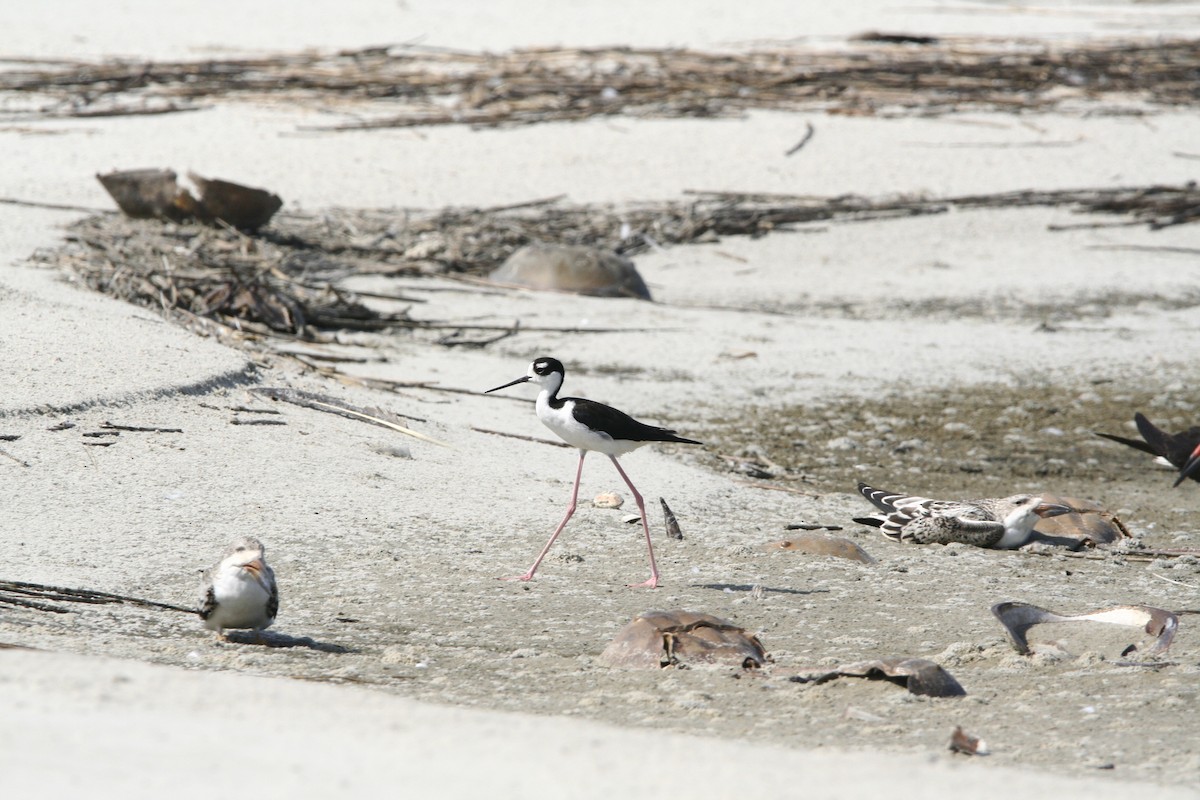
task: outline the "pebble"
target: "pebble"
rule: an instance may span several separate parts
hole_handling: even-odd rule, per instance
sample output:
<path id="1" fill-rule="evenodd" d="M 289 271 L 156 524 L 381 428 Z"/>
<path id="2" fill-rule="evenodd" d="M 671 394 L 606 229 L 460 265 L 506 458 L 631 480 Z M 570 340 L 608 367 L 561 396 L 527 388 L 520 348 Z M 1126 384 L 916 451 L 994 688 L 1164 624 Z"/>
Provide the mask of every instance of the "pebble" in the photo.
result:
<path id="1" fill-rule="evenodd" d="M 613 509 L 620 508 L 624 502 L 624 498 L 619 494 L 615 492 L 602 492 L 594 497 L 592 503 L 595 508 L 609 508 Z"/>

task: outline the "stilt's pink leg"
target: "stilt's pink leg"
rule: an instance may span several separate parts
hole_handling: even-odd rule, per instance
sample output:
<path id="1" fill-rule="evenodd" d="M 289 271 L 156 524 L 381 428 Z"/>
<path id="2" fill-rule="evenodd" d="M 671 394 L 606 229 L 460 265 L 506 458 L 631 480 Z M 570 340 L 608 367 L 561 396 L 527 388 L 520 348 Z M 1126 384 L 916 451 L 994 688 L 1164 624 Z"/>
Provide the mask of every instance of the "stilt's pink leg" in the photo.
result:
<path id="1" fill-rule="evenodd" d="M 538 555 L 530 568 L 524 575 L 507 578 L 501 578 L 501 580 L 509 580 L 528 581 L 532 579 L 535 572 L 553 544 L 575 511 L 577 504 L 577 500 L 583 464 L 587 451 L 581 449 L 578 464 L 577 471 L 570 501 L 565 515 L 542 550 Z"/>
<path id="2" fill-rule="evenodd" d="M 643 498 L 620 465 L 616 457 L 609 455 L 610 459 L 633 494 L 641 516 L 647 544 L 651 575 L 650 579 L 641 584 L 628 585 L 632 588 L 657 588 L 659 580 L 659 573 L 656 566 Z"/>

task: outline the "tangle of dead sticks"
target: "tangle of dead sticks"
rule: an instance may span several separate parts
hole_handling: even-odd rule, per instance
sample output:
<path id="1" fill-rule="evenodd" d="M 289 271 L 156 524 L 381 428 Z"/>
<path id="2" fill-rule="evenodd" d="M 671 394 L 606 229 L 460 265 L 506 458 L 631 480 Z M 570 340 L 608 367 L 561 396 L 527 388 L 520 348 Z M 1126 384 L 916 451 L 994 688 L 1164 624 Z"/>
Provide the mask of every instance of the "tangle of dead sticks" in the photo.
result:
<path id="1" fill-rule="evenodd" d="M 195 110 L 219 100 L 240 99 L 354 111 L 355 120 L 324 126 L 331 130 L 462 124 L 482 126 L 517 125 L 618 115 L 641 117 L 712 117 L 736 115 L 752 109 L 819 110 L 849 114 L 934 115 L 966 110 L 1040 111 L 1108 105 L 1115 112 L 1145 104 L 1161 107 L 1196 104 L 1199 99 L 1200 44 L 1190 39 L 1116 40 L 1085 42 L 864 34 L 836 49 L 784 44 L 730 52 L 620 47 L 583 49 L 539 48 L 490 53 L 398 45 L 326 53 L 306 52 L 247 58 L 176 61 L 5 59 L 9 69 L 0 72 L 0 91 L 33 97 L 0 116 L 6 120 L 172 113 Z"/>
<path id="2" fill-rule="evenodd" d="M 591 245 L 631 256 L 650 247 L 713 241 L 724 236 L 761 236 L 810 224 L 904 218 L 962 209 L 1062 207 L 1078 212 L 1107 215 L 1111 221 L 1086 224 L 1138 225 L 1161 228 L 1200 220 L 1200 186 L 1184 184 L 1048 191 L 1033 190 L 945 197 L 899 196 L 873 198 L 855 195 L 829 197 L 696 191 L 674 201 L 634 203 L 622 206 L 565 204 L 558 197 L 495 208 L 451 208 L 435 210 L 331 210 L 316 214 L 280 214 L 254 237 L 225 227 L 128 219 L 114 214 L 98 215 L 71 226 L 64 247 L 36 254 L 36 263 L 72 270 L 90 287 L 156 310 L 204 333 L 220 332 L 240 340 L 327 341 L 336 331 L 433 331 L 443 346 L 485 346 L 504 337 L 543 330 L 535 326 L 414 318 L 410 312 L 417 300 L 398 290 L 356 293 L 345 285 L 351 277 L 442 277 L 465 281 L 464 290 L 480 290 L 488 274 L 519 248 L 532 242 Z M 491 337 L 463 339 L 467 330 L 493 332 Z M 605 333 L 609 329 L 579 329 L 579 333 Z"/>

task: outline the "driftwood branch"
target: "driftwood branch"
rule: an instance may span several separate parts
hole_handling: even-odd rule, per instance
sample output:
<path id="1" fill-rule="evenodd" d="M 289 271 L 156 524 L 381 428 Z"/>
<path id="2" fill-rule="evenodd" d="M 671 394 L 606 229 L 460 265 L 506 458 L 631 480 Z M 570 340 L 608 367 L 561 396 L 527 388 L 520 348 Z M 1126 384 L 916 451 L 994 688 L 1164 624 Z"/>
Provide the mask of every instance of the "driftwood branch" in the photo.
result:
<path id="1" fill-rule="evenodd" d="M 568 448 L 571 446 L 564 442 L 518 434 L 488 429 L 472 426 L 470 430 L 485 434 L 498 436 L 536 443 L 550 445 L 557 447 Z"/>
<path id="2" fill-rule="evenodd" d="M 0 449 L 0 456 L 7 458 L 19 465 L 28 469 L 31 466 L 28 462 L 13 455 L 2 449 Z"/>
<path id="3" fill-rule="evenodd" d="M 111 431 L 140 432 L 157 433 L 183 433 L 183 429 L 175 428 L 151 427 L 132 426 L 116 424 L 106 421 L 101 423 L 101 428 Z"/>
<path id="4" fill-rule="evenodd" d="M 303 407 L 314 409 L 387 428 L 420 440 L 443 447 L 450 447 L 449 444 L 414 430 L 398 422 L 401 415 L 375 408 L 363 408 L 348 404 L 329 396 L 288 388 L 256 387 L 248 390 L 254 395 L 272 400 L 286 402 Z M 416 421 L 426 421 L 415 417 L 407 417 Z"/>
<path id="5" fill-rule="evenodd" d="M 0 204 L 11 205 L 52 210 L 58 210 L 96 214 L 112 214 L 117 213 L 109 209 L 43 202 L 11 197 L 1 197 Z"/>
<path id="6" fill-rule="evenodd" d="M 455 347 L 482 348 L 515 335 L 519 330 L 519 320 L 510 328 L 503 330 L 492 336 L 484 338 L 465 338 L 463 329 L 457 329 L 437 340 L 437 344 L 447 347 Z"/>
<path id="7" fill-rule="evenodd" d="M 97 605 L 106 604 L 121 604 L 193 614 L 197 613 L 197 609 L 95 590 L 61 587 L 18 581 L 0 580 L 0 603 L 23 606 L 58 613 L 65 613 L 67 609 L 42 602 L 49 601 L 64 603 L 80 603 Z"/>

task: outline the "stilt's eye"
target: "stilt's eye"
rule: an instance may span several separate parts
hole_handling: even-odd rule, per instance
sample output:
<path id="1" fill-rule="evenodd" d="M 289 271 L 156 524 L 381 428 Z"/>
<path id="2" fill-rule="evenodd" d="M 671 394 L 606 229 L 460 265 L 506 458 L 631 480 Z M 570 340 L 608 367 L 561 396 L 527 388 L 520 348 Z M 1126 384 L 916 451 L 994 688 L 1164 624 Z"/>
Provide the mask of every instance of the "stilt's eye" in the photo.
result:
<path id="1" fill-rule="evenodd" d="M 548 368 L 548 364 L 545 362 L 535 362 L 534 367 L 534 371 L 539 374 L 545 374 Z"/>

